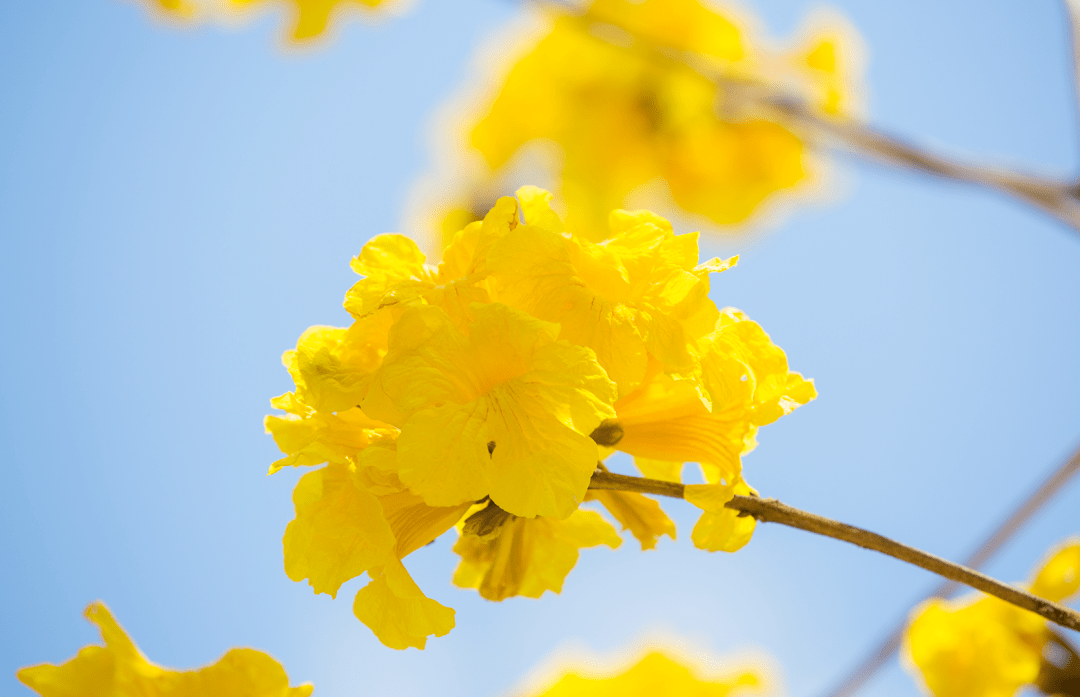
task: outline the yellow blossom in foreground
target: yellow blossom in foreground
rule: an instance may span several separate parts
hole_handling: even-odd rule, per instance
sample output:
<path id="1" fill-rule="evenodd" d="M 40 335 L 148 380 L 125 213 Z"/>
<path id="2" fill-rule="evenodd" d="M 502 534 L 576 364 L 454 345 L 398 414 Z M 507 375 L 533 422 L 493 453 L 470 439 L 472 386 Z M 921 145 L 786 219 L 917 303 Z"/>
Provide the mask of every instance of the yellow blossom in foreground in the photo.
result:
<path id="1" fill-rule="evenodd" d="M 265 426 L 284 455 L 269 468 L 325 466 L 303 475 L 294 492 L 295 515 L 282 540 L 287 575 L 333 597 L 344 583 L 366 573 L 370 582 L 356 594 L 353 612 L 388 647 L 424 647 L 429 636 L 444 636 L 454 625 L 454 611 L 423 595 L 401 561 L 455 526 L 461 535 L 454 549 L 462 558 L 453 581 L 492 600 L 560 591 L 582 548 L 622 543 L 619 532 L 597 512 L 579 508 L 586 500 L 601 505 L 648 550 L 663 536 L 676 537 L 675 525 L 654 500 L 633 492 L 588 490 L 599 461 L 615 447 L 633 454 L 646 475 L 676 479 L 684 461 L 700 462 L 710 484 L 690 499 L 705 510 L 691 538 L 701 549 L 734 551 L 749 541 L 754 521 L 722 507 L 732 495 L 752 493 L 741 477 L 740 457 L 753 445 L 756 429 L 814 397 L 813 384 L 788 370 L 785 356 L 758 327 L 734 310 L 719 311 L 709 297 L 709 274 L 730 268 L 735 260 L 698 262 L 697 235 L 675 235 L 669 222 L 647 211 L 611 213 L 611 239 L 595 244 L 567 232 L 544 190 L 523 186 L 516 198 L 500 198 L 483 220 L 470 223 L 454 235 L 438 266 L 429 265 L 413 241 L 400 235 L 379 235 L 365 244 L 351 265 L 362 277 L 347 293 L 344 305 L 355 321 L 348 327 L 312 326 L 282 358 L 296 389 L 271 400 L 284 414 L 266 416 Z"/>
<path id="2" fill-rule="evenodd" d="M 904 653 L 909 671 L 921 676 L 928 691 L 936 697 L 1011 697 L 1022 687 L 1038 683 L 1044 688 L 1054 680 L 1057 668 L 1043 659 L 1048 642 L 1065 645 L 1049 628 L 1046 619 L 993 597 L 975 595 L 954 601 L 936 598 L 925 602 L 913 610 L 904 639 Z M 1056 549 L 1036 575 L 1030 591 L 1055 602 L 1063 602 L 1080 591 L 1080 540 L 1075 538 Z"/>
<path id="3" fill-rule="evenodd" d="M 615 677 L 586 677 L 575 672 L 566 673 L 551 687 L 543 692 L 531 693 L 529 697 L 722 697 L 756 691 L 763 685 L 764 679 L 757 670 L 745 669 L 717 678 L 703 678 L 692 669 L 657 651 L 648 654 L 632 667 Z"/>
<path id="4" fill-rule="evenodd" d="M 308 684 L 290 688 L 285 671 L 276 661 L 264 653 L 250 649 L 232 649 L 214 664 L 198 670 L 180 671 L 160 667 L 148 661 L 113 618 L 103 603 L 96 602 L 89 605 L 84 613 L 87 619 L 98 626 L 106 646 L 91 645 L 80 650 L 76 657 L 61 665 L 44 664 L 21 669 L 17 674 L 18 679 L 44 697 L 206 697 L 210 695 L 257 697 L 308 697 L 314 688 Z"/>
<path id="5" fill-rule="evenodd" d="M 609 210 L 626 206 L 628 194 L 662 179 L 677 205 L 721 224 L 739 223 L 779 192 L 796 187 L 808 177 L 804 140 L 784 125 L 762 116 L 748 118 L 742 102 L 728 96 L 749 84 L 794 90 L 827 113 L 844 112 L 848 77 L 842 63 L 847 51 L 838 31 L 828 32 L 795 60 L 765 49 L 734 21 L 695 0 L 596 0 L 584 16 L 558 16 L 547 33 L 512 68 L 485 114 L 471 131 L 470 142 L 494 172 L 506 167 L 525 145 L 542 139 L 557 145 L 562 154 L 561 195 L 568 208 L 568 224 L 577 233 L 599 241 Z M 691 54 L 697 65 L 690 66 L 671 56 L 668 47 Z M 731 81 L 718 86 L 713 74 Z"/>

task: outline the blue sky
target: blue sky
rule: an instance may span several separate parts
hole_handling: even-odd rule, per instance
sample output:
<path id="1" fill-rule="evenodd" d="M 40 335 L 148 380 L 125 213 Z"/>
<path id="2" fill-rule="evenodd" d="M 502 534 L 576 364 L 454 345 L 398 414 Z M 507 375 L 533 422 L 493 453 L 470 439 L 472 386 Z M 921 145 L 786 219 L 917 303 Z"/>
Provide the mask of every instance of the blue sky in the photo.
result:
<path id="1" fill-rule="evenodd" d="M 92 599 L 105 601 L 152 661 L 193 668 L 240 644 L 268 651 L 320 695 L 505 695 L 529 669 L 569 644 L 609 652 L 643 633 L 666 632 L 719 655 L 751 650 L 773 657 L 788 695 L 810 697 L 829 687 L 936 580 L 927 573 L 845 544 L 766 524 L 736 555 L 709 555 L 689 544 L 694 511 L 669 505 L 682 535 L 654 551 L 586 549 L 560 596 L 489 603 L 448 583 L 455 562 L 446 538 L 410 557 L 409 568 L 427 593 L 457 610 L 457 629 L 422 652 L 386 650 L 350 613 L 355 580 L 333 601 L 284 576 L 280 545 L 298 472 L 263 476 L 277 449 L 261 427 L 271 397 L 291 388 L 279 356 L 309 324 L 347 324 L 340 300 L 354 279 L 347 262 L 373 234 L 400 229 L 411 185 L 429 166 L 428 128 L 433 110 L 468 80 L 474 47 L 518 12 L 513 2 L 419 0 L 410 15 L 385 23 L 344 22 L 316 51 L 280 51 L 280 17 L 271 13 L 239 28 L 179 29 L 153 21 L 138 3 L 119 0 L 45 0 L 0 5 L 0 149 L 0 311 L 3 321 L 5 483 L 0 496 L 0 693 L 30 695 L 13 677 L 18 666 L 65 660 L 98 637 L 79 612 Z M 1080 442 L 1080 236 L 1008 201 L 952 184 L 838 160 L 843 192 L 832 203 L 799 209 L 754 241 L 709 238 L 704 254 L 742 253 L 740 265 L 713 281 L 715 301 L 747 311 L 787 351 L 792 367 L 816 379 L 820 399 L 762 431 L 759 448 L 745 459 L 746 478 L 766 496 L 868 528 L 950 558 L 960 558 Z M 1076 168 L 1077 126 L 1062 9 L 1055 0 L 885 3 L 851 0 L 833 3 L 862 34 L 868 49 L 869 116 L 874 123 L 949 152 L 1065 175 Z M 986 568 L 1006 580 L 1022 580 L 1050 545 L 1080 529 L 1080 484 L 1077 479 Z M 748 6 L 773 36 L 790 36 L 812 3 L 763 0 Z M 915 696 L 912 681 L 894 663 L 866 693 Z"/>

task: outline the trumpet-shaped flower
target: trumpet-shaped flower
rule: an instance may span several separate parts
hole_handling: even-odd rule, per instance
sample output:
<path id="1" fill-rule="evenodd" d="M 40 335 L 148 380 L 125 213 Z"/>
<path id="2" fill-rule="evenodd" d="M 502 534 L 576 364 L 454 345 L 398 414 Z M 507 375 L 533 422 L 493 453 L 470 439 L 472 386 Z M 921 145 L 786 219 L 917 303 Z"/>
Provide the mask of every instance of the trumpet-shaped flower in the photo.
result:
<path id="1" fill-rule="evenodd" d="M 17 673 L 18 679 L 44 697 L 204 697 L 208 695 L 243 695 L 247 697 L 307 697 L 313 691 L 311 684 L 290 688 L 287 675 L 281 665 L 265 653 L 250 649 L 232 649 L 214 664 L 197 670 L 179 671 L 161 667 L 149 662 L 114 619 L 108 609 L 101 602 L 94 602 L 85 609 L 84 616 L 99 627 L 105 646 L 91 645 L 80 650 L 76 657 L 59 666 L 47 664 L 24 668 Z"/>
<path id="2" fill-rule="evenodd" d="M 552 515 L 566 518 L 582 501 L 597 460 L 596 444 L 587 436 L 604 418 L 611 418 L 615 389 L 589 349 L 557 340 L 558 327 L 500 304 L 473 305 L 474 321 L 465 335 L 439 307 L 421 306 L 408 309 L 391 329 L 389 353 L 364 405 L 364 411 L 402 429 L 397 442 L 399 477 L 431 506 L 452 506 L 489 497 L 505 510 L 520 516 Z"/>
<path id="3" fill-rule="evenodd" d="M 641 386 L 615 402 L 616 418 L 603 422 L 596 437 L 600 443 L 634 455 L 636 463 L 646 476 L 679 482 L 683 462 L 698 462 L 708 482 L 733 482 L 742 477 L 741 456 L 754 449 L 757 430 L 817 396 L 813 382 L 789 370 L 785 354 L 759 326 L 731 307 L 722 311 L 713 332 L 698 344 L 700 383 L 670 377 L 658 361 L 651 361 Z M 702 391 L 711 405 L 711 410 L 702 398 Z"/>
<path id="4" fill-rule="evenodd" d="M 611 216 L 612 237 L 600 244 L 560 233 L 563 224 L 547 205 L 550 193 L 528 188 L 520 190 L 527 224 L 508 233 L 492 246 L 489 261 L 495 298 L 539 318 L 560 324 L 560 338 L 593 349 L 601 365 L 624 396 L 643 381 L 650 355 L 662 362 L 668 372 L 693 372 L 692 344 L 713 330 L 719 312 L 709 297 L 709 273 L 729 268 L 735 260 L 698 263 L 697 234 L 675 235 L 669 222 L 648 211 L 615 211 Z"/>
<path id="5" fill-rule="evenodd" d="M 493 509 L 498 519 L 491 521 L 492 530 L 479 530 L 477 535 L 470 533 L 468 523 L 453 550 L 463 558 L 453 577 L 455 585 L 467 588 L 476 588 L 485 599 L 496 601 L 515 596 L 538 598 L 546 591 L 560 593 L 566 576 L 576 563 L 581 548 L 605 545 L 616 549 L 621 543 L 621 539 L 613 527 L 596 512 L 578 509 L 564 520 L 552 517 L 521 518 Z"/>
<path id="6" fill-rule="evenodd" d="M 536 697 L 726 697 L 732 694 L 742 694 L 749 690 L 757 691 L 764 685 L 764 679 L 756 669 L 737 670 L 716 678 L 708 678 L 698 675 L 696 671 L 658 651 L 652 651 L 629 669 L 617 675 L 609 677 L 593 677 L 580 674 L 576 671 L 563 674 L 553 686 L 539 693 L 534 693 Z"/>
<path id="7" fill-rule="evenodd" d="M 1050 683 L 1058 669 L 1044 659 L 1048 642 L 1061 643 L 1048 628 L 1047 621 L 1039 616 L 993 597 L 976 595 L 952 601 L 934 598 L 913 609 L 904 638 L 904 653 L 909 671 L 921 676 L 928 691 L 936 697 L 1011 697 L 1024 685 Z M 1030 587 L 1031 591 L 1055 602 L 1063 601 L 1080 591 L 1080 541 L 1074 538 L 1055 550 L 1037 573 Z"/>
<path id="8" fill-rule="evenodd" d="M 597 0 L 583 16 L 557 17 L 549 31 L 510 70 L 488 110 L 471 131 L 471 143 L 495 172 L 504 167 L 530 142 L 544 139 L 562 150 L 561 193 L 568 210 L 567 224 L 576 232 L 599 240 L 609 210 L 625 206 L 627 196 L 641 187 L 662 178 L 677 205 L 724 225 L 745 220 L 765 201 L 807 179 L 804 142 L 795 132 L 766 116 L 747 116 L 743 95 L 756 89 L 793 88 L 827 112 L 843 111 L 847 73 L 840 66 L 846 47 L 832 31 L 797 61 L 761 49 L 742 27 L 696 0 Z M 670 53 L 671 48 L 691 56 L 690 63 Z"/>

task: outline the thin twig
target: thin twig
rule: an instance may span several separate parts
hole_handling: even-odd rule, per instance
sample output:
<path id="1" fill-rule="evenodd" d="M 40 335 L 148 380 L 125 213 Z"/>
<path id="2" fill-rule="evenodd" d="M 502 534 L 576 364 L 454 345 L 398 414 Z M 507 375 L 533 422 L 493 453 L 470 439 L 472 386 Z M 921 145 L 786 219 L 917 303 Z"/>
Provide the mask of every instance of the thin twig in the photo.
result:
<path id="1" fill-rule="evenodd" d="M 905 545 L 875 533 L 790 507 L 776 500 L 737 495 L 726 504 L 727 508 L 747 513 L 762 522 L 773 522 L 851 543 L 861 547 L 885 554 L 928 570 L 945 578 L 965 584 L 1017 606 L 1033 612 L 1059 625 L 1080 632 L 1080 613 L 999 581 L 979 572 Z M 684 485 L 675 483 L 598 471 L 593 474 L 590 488 L 628 491 L 684 498 Z"/>
<path id="2" fill-rule="evenodd" d="M 1070 51 L 1072 58 L 1070 66 L 1070 73 L 1073 79 L 1074 105 L 1076 109 L 1075 117 L 1078 121 L 1078 132 L 1080 128 L 1080 0 L 1063 0 L 1062 4 L 1066 15 L 1066 21 L 1067 31 L 1070 42 Z M 1080 137 L 1080 132 L 1076 133 Z"/>
<path id="3" fill-rule="evenodd" d="M 1025 501 L 963 562 L 965 566 L 978 569 L 1038 510 L 1058 492 L 1080 469 L 1080 445 Z M 896 653 L 901 644 L 908 617 L 906 613 L 896 622 L 890 634 L 855 667 L 826 697 L 851 697 Z M 946 580 L 925 597 L 947 597 L 957 590 L 958 583 Z"/>
<path id="4" fill-rule="evenodd" d="M 856 121 L 820 115 L 799 100 L 775 96 L 761 100 L 760 104 L 777 112 L 783 120 L 802 127 L 814 134 L 828 138 L 838 147 L 868 161 L 939 177 L 1004 194 L 1020 202 L 1037 209 L 1080 232 L 1080 201 L 1077 197 L 1076 182 L 1050 179 L 1000 168 L 963 163 L 885 134 Z"/>

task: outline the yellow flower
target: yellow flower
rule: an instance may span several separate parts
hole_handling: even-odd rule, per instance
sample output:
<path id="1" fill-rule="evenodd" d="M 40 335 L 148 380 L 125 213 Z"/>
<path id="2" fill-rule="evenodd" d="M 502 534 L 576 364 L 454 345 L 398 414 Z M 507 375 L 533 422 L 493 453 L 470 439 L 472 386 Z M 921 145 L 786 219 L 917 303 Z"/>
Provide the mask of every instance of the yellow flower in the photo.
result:
<path id="1" fill-rule="evenodd" d="M 1055 669 L 1044 662 L 1044 650 L 1049 641 L 1056 641 L 1044 618 L 993 597 L 975 595 L 953 601 L 936 598 L 925 602 L 913 610 L 905 633 L 903 650 L 908 670 L 921 676 L 928 691 L 937 697 L 1011 697 L 1019 688 L 1047 679 L 1046 671 Z M 1031 591 L 1056 602 L 1064 601 L 1080 589 L 1080 539 L 1074 538 L 1055 550 L 1036 575 Z"/>
<path id="2" fill-rule="evenodd" d="M 740 479 L 728 484 L 721 483 L 700 485 L 688 485 L 685 490 L 685 499 L 704 511 L 690 536 L 696 547 L 713 552 L 717 551 L 736 552 L 748 543 L 756 527 L 756 519 L 724 506 L 736 495 L 744 496 L 757 495 L 757 492 Z"/>
<path id="3" fill-rule="evenodd" d="M 675 235 L 669 222 L 647 211 L 611 213 L 611 239 L 595 244 L 569 234 L 549 204 L 549 192 L 524 186 L 516 199 L 502 197 L 485 217 L 458 230 L 437 267 L 428 265 L 415 243 L 401 235 L 382 235 L 367 242 L 352 265 L 364 277 L 351 288 L 344 304 L 355 320 L 351 328 L 311 327 L 282 359 L 297 387 L 271 402 L 286 414 L 266 417 L 265 424 L 285 456 L 271 465 L 271 474 L 284 466 L 328 465 L 301 478 L 294 492 L 296 515 L 283 537 L 288 577 L 334 596 L 345 582 L 366 573 L 371 582 L 357 594 L 353 611 L 388 647 L 420 647 L 454 627 L 454 611 L 423 595 L 401 560 L 461 522 L 457 584 L 477 588 L 488 599 L 558 592 L 583 547 L 620 544 L 619 533 L 596 512 L 578 509 L 588 499 L 604 507 L 649 550 L 675 526 L 656 502 L 636 493 L 588 490 L 599 460 L 613 446 L 635 455 L 641 469 L 677 479 L 683 461 L 699 461 L 712 485 L 690 499 L 706 509 L 691 537 L 702 549 L 735 551 L 749 540 L 754 522 L 722 507 L 734 493 L 749 494 L 738 458 L 752 446 L 755 429 L 814 397 L 813 384 L 787 369 L 786 357 L 757 326 L 732 309 L 721 313 L 709 298 L 709 276 L 736 263 L 714 259 L 699 265 L 697 235 Z"/>
<path id="4" fill-rule="evenodd" d="M 584 17 L 558 16 L 545 36 L 513 66 L 489 108 L 470 133 L 470 142 L 495 172 L 505 167 L 526 144 L 543 139 L 562 149 L 561 194 L 568 208 L 568 226 L 577 233 L 599 240 L 609 210 L 624 207 L 631 192 L 662 178 L 677 205 L 724 225 L 743 221 L 776 193 L 794 187 L 807 178 L 803 140 L 781 123 L 739 114 L 724 116 L 729 91 L 748 84 L 782 85 L 807 93 L 827 111 L 842 111 L 846 73 L 838 67 L 844 52 L 835 32 L 827 37 L 832 41 L 798 62 L 759 49 L 732 21 L 695 0 L 597 0 Z M 731 80 L 723 86 L 662 51 L 669 47 L 691 53 L 699 63 Z"/>
<path id="5" fill-rule="evenodd" d="M 597 245 L 579 237 L 562 235 L 562 223 L 548 206 L 549 192 L 526 186 L 519 192 L 527 224 L 512 230 L 492 245 L 489 262 L 495 299 L 544 320 L 560 323 L 560 338 L 593 349 L 601 366 L 618 386 L 620 396 L 631 392 L 644 378 L 649 355 L 659 359 L 669 373 L 693 372 L 692 344 L 713 330 L 718 314 L 715 304 L 709 298 L 709 273 L 727 268 L 735 262 L 714 260 L 698 265 L 697 234 L 674 235 L 669 222 L 648 211 L 614 211 L 610 219 L 612 237 Z"/>
<path id="6" fill-rule="evenodd" d="M 725 697 L 734 693 L 744 693 L 749 689 L 760 688 L 765 681 L 756 670 L 746 669 L 732 672 L 722 677 L 710 679 L 698 676 L 697 672 L 658 651 L 653 651 L 645 656 L 637 663 L 626 671 L 612 677 L 587 677 L 576 672 L 569 672 L 561 676 L 555 684 L 542 692 L 532 693 L 529 697 Z"/>
<path id="7" fill-rule="evenodd" d="M 455 235 L 443 253 L 443 261 L 436 267 L 426 264 L 424 255 L 412 240 L 402 235 L 386 234 L 374 237 L 351 262 L 353 270 L 364 277 L 351 288 L 345 298 L 345 307 L 354 317 L 364 318 L 384 308 L 402 309 L 415 304 L 428 304 L 440 307 L 462 324 L 468 320 L 470 304 L 490 302 L 484 282 L 487 276 L 486 261 L 489 248 L 498 239 L 517 226 L 518 204 L 513 198 L 505 197 L 499 200 L 482 221 L 464 227 Z"/>
<path id="8" fill-rule="evenodd" d="M 443 636 L 454 626 L 454 611 L 424 596 L 401 563 L 401 559 L 430 542 L 455 525 L 470 506 L 430 507 L 403 486 L 395 474 L 396 460 L 392 444 L 383 444 L 363 450 L 358 463 L 344 466 L 332 464 L 303 476 L 294 491 L 296 517 L 287 527 L 283 542 L 286 572 L 293 581 L 307 580 L 315 592 L 335 596 L 342 583 L 367 572 L 372 581 L 355 596 L 354 614 L 370 628 L 383 643 L 395 649 L 424 648 L 427 635 Z"/>
<path id="9" fill-rule="evenodd" d="M 163 668 L 149 662 L 116 622 L 104 604 L 96 602 L 89 605 L 84 612 L 87 619 L 98 626 L 106 646 L 91 645 L 81 649 L 76 657 L 59 666 L 46 664 L 21 669 L 17 674 L 18 679 L 44 697 L 205 697 L 209 695 L 243 695 L 247 697 L 308 697 L 314 688 L 308 684 L 292 688 L 288 687 L 288 677 L 280 664 L 264 653 L 250 649 L 232 649 L 214 664 L 198 670 L 180 671 Z"/>
<path id="10" fill-rule="evenodd" d="M 365 412 L 402 429 L 397 442 L 399 477 L 409 488 L 432 506 L 451 506 L 489 496 L 506 511 L 525 517 L 540 515 L 569 516 L 583 499 L 597 461 L 597 446 L 588 436 L 602 419 L 612 417 L 615 388 L 589 350 L 557 340 L 558 327 L 500 304 L 472 305 L 474 320 L 465 335 L 439 307 L 419 306 L 405 310 L 390 332 L 390 350 L 363 406 Z"/>
<path id="11" fill-rule="evenodd" d="M 300 42 L 316 38 L 326 31 L 332 16 L 347 8 L 353 9 L 358 8 L 370 12 L 384 5 L 393 4 L 385 0 L 288 0 L 288 4 L 293 5 L 292 14 L 293 18 L 290 37 L 293 41 Z M 255 5 L 265 5 L 274 0 L 226 0 L 227 4 L 235 8 L 243 8 Z"/>
<path id="12" fill-rule="evenodd" d="M 600 503 L 622 526 L 624 530 L 629 530 L 639 542 L 643 551 L 655 548 L 658 539 L 665 534 L 673 540 L 677 537 L 674 523 L 664 512 L 656 501 L 638 493 L 610 490 L 591 490 L 585 500 L 594 500 Z"/>
<path id="13" fill-rule="evenodd" d="M 496 601 L 515 596 L 538 598 L 546 591 L 561 592 L 563 581 L 578 559 L 579 549 L 605 544 L 614 549 L 622 543 L 616 530 L 596 512 L 578 509 L 564 520 L 551 517 L 524 518 L 513 516 L 490 505 L 476 514 L 488 517 L 490 529 L 479 530 L 480 534 L 469 533 L 469 519 L 453 550 L 463 558 L 453 577 L 454 584 L 466 588 L 476 588 L 485 599 Z"/>
<path id="14" fill-rule="evenodd" d="M 616 418 L 604 422 L 595 436 L 601 444 L 632 454 L 645 476 L 679 482 L 683 462 L 698 462 L 708 482 L 734 482 L 742 476 L 741 457 L 755 447 L 757 429 L 817 397 L 813 382 L 790 370 L 784 352 L 773 343 L 761 327 L 736 310 L 728 308 L 722 311 L 713 332 L 698 343 L 700 382 L 672 379 L 657 360 L 649 363 L 643 384 L 615 402 Z"/>
<path id="15" fill-rule="evenodd" d="M 150 4 L 157 8 L 167 16 L 174 19 L 189 20 L 195 18 L 199 10 L 198 5 L 190 0 L 149 0 Z"/>

